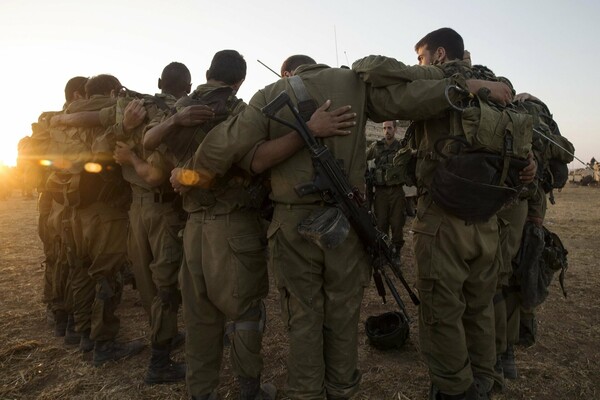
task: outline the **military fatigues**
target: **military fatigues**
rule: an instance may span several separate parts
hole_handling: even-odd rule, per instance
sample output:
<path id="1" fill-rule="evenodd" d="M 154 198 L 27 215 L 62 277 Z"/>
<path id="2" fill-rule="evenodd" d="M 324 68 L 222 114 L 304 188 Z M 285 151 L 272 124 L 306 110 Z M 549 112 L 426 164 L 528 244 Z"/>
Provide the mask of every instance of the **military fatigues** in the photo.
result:
<path id="1" fill-rule="evenodd" d="M 357 392 L 360 376 L 357 366 L 357 331 L 360 305 L 364 288 L 368 283 L 370 271 L 368 258 L 353 231 L 339 247 L 333 250 L 323 251 L 314 244 L 300 237 L 296 226 L 312 211 L 324 205 L 317 194 L 299 197 L 294 190 L 295 185 L 311 181 L 315 176 L 308 150 L 304 149 L 271 169 L 272 198 L 275 203 L 274 217 L 268 231 L 270 255 L 281 302 L 282 318 L 288 332 L 290 347 L 288 362 L 287 395 L 294 399 L 348 398 Z M 446 82 L 434 82 L 403 84 L 381 89 L 368 86 L 351 70 L 329 68 L 324 65 L 300 66 L 296 72 L 303 80 L 309 93 L 319 105 L 331 98 L 332 109 L 349 103 L 357 114 L 357 125 L 350 136 L 323 139 L 323 143 L 329 148 L 337 159 L 341 160 L 351 183 L 357 187 L 364 188 L 364 176 L 366 140 L 362 130 L 368 117 L 376 121 L 424 117 L 447 108 L 446 100 L 437 102 L 435 107 L 422 109 L 418 105 L 420 100 L 442 99 Z M 196 153 L 196 169 L 205 168 L 222 175 L 258 143 L 264 140 L 277 138 L 288 133 L 289 128 L 271 121 L 259 110 L 284 90 L 294 97 L 287 79 L 283 79 L 256 93 L 242 114 L 212 130 Z M 294 120 L 290 111 L 284 108 L 277 115 L 289 121 Z M 428 69 L 418 69 L 425 75 Z"/>
<path id="2" fill-rule="evenodd" d="M 187 369 L 186 380 L 190 395 L 197 396 L 209 394 L 218 387 L 225 335 L 231 344 L 230 356 L 233 373 L 239 378 L 259 379 L 263 366 L 261 351 L 265 314 L 262 299 L 268 294 L 268 285 L 265 229 L 257 210 L 250 207 L 250 198 L 246 188 L 248 175 L 234 168 L 210 190 L 193 188 L 183 196 L 184 209 L 189 213 L 184 232 L 184 258 L 180 273 L 180 282 L 186 331 L 186 357 Z M 199 86 L 191 96 L 200 98 L 221 87 L 209 84 Z M 231 97 L 233 109 L 229 110 L 232 115 L 238 114 L 246 105 Z M 198 142 L 204 138 L 205 133 L 201 129 L 197 131 Z"/>
<path id="3" fill-rule="evenodd" d="M 367 150 L 367 160 L 375 159 L 375 182 L 374 211 L 377 221 L 378 228 L 383 232 L 388 234 L 390 229 L 392 234 L 391 238 L 392 242 L 399 251 L 404 246 L 403 229 L 406 218 L 406 200 L 403 188 L 403 182 L 394 179 L 392 161 L 397 151 L 402 147 L 398 140 L 394 139 L 392 143 L 388 145 L 384 138 L 373 143 Z"/>
<path id="4" fill-rule="evenodd" d="M 39 194 L 38 203 L 39 216 L 38 221 L 38 234 L 42 242 L 45 258 L 43 262 L 44 271 L 43 296 L 42 300 L 54 314 L 62 314 L 66 319 L 65 298 L 65 292 L 68 272 L 68 268 L 60 258 L 61 251 L 60 232 L 60 226 L 52 223 L 54 214 L 56 214 L 56 207 L 61 208 L 59 204 L 53 202 L 52 195 L 46 189 L 46 181 L 49 173 L 47 167 L 42 167 L 40 161 L 48 158 L 48 149 L 51 139 L 49 131 L 50 118 L 63 112 L 44 112 L 38 117 L 38 121 L 32 125 L 32 133 L 27 154 L 29 161 L 36 166 L 28 171 L 33 175 L 27 179 L 34 181 Z"/>
<path id="5" fill-rule="evenodd" d="M 52 128 L 53 137 L 60 138 L 71 136 L 80 137 L 88 145 L 88 151 L 77 154 L 79 161 L 92 161 L 93 157 L 102 167 L 102 173 L 89 173 L 85 171 L 56 171 L 53 180 L 54 198 L 64 206 L 62 217 L 63 221 L 62 239 L 65 244 L 71 272 L 71 283 L 76 331 L 88 336 L 95 341 L 105 341 L 114 339 L 119 329 L 119 319 L 114 313 L 121 299 L 122 286 L 121 271 L 126 262 L 126 243 L 127 221 L 126 205 L 129 199 L 129 191 L 120 175 L 120 171 L 111 165 L 112 153 L 110 131 L 105 132 L 105 128 Z M 114 99 L 103 96 L 93 96 L 88 100 L 79 100 L 69 106 L 66 113 L 74 113 L 80 111 L 100 111 L 101 121 L 104 126 L 114 125 L 115 117 Z M 61 187 L 55 187 L 59 181 L 65 184 Z"/>
<path id="6" fill-rule="evenodd" d="M 417 182 L 421 195 L 418 201 L 417 214 L 413 224 L 415 258 L 418 270 L 418 286 L 421 302 L 419 309 L 419 330 L 421 350 L 428 364 L 432 384 L 441 392 L 451 395 L 465 393 L 472 384 L 476 375 L 487 388 L 491 388 L 495 361 L 493 296 L 496 289 L 498 269 L 500 261 L 498 227 L 495 215 L 484 223 L 469 224 L 443 210 L 433 202 L 428 192 L 434 172 L 440 160 L 434 150 L 434 145 L 438 139 L 446 137 L 451 130 L 451 113 L 441 113 L 434 117 L 416 123 L 414 137 L 417 150 Z M 393 80 L 394 66 L 379 65 L 382 75 L 366 76 L 367 80 L 375 84 Z M 373 60 L 359 61 L 361 69 L 366 67 Z"/>
<path id="7" fill-rule="evenodd" d="M 185 221 L 175 202 L 179 196 L 174 193 L 168 181 L 160 187 L 152 188 L 139 177 L 132 165 L 124 165 L 122 169 L 124 179 L 132 185 L 132 201 L 129 213 L 129 225 L 127 247 L 137 288 L 150 323 L 151 330 L 150 335 L 152 344 L 168 345 L 178 332 L 177 321 L 177 314 L 180 302 L 180 294 L 178 286 L 178 274 L 182 257 L 182 243 L 178 235 L 180 230 L 184 228 Z M 143 125 L 129 134 L 116 136 L 133 146 L 134 153 L 155 167 L 162 170 L 167 178 L 173 166 L 161 153 L 163 146 L 150 154 L 145 155 L 141 145 Z M 145 103 L 147 114 L 146 120 L 160 120 L 165 115 L 165 111 L 158 108 L 155 102 L 160 101 L 167 107 L 173 107 L 177 99 L 171 95 L 156 94 L 157 101 Z M 121 119 L 121 110 L 127 105 L 119 103 L 117 110 L 117 124 Z"/>
<path id="8" fill-rule="evenodd" d="M 511 298 L 510 303 L 514 294 L 509 286 L 509 280 L 513 272 L 512 260 L 516 255 L 521 245 L 521 241 L 524 227 L 527 215 L 528 203 L 527 199 L 521 199 L 515 204 L 507 208 L 502 210 L 497 214 L 499 226 L 500 237 L 501 257 L 502 261 L 499 268 L 497 288 L 493 301 L 494 305 L 495 325 L 496 337 L 495 344 L 497 359 L 497 364 L 499 359 L 507 350 L 507 346 L 515 343 L 508 340 L 507 321 L 513 317 L 514 311 L 513 306 L 509 315 L 507 308 L 507 298 Z M 499 369 L 495 371 L 499 373 L 495 378 L 502 388 L 504 384 L 504 377 Z"/>

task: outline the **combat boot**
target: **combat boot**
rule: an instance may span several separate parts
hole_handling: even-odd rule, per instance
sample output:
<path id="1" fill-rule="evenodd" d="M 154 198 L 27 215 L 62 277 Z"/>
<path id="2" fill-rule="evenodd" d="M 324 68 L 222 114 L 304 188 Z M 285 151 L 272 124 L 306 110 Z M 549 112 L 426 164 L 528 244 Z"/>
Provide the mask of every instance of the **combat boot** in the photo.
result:
<path id="1" fill-rule="evenodd" d="M 487 383 L 484 379 L 475 377 L 473 383 L 469 388 L 466 393 L 465 400 L 489 400 L 490 398 L 491 384 Z"/>
<path id="2" fill-rule="evenodd" d="M 55 337 L 63 337 L 65 336 L 66 328 L 67 328 L 68 316 L 66 312 L 61 310 L 59 310 L 55 312 L 55 320 L 54 331 Z"/>
<path id="3" fill-rule="evenodd" d="M 169 346 L 152 345 L 150 364 L 145 377 L 145 384 L 153 384 L 172 383 L 184 380 L 185 379 L 186 369 L 185 363 L 174 362 L 170 357 L 170 353 Z"/>
<path id="4" fill-rule="evenodd" d="M 519 339 L 517 344 L 526 347 L 530 347 L 535 344 L 537 329 L 537 322 L 535 318 L 530 318 L 528 319 L 521 319 L 519 329 Z"/>
<path id="5" fill-rule="evenodd" d="M 178 332 L 172 339 L 170 343 L 170 350 L 174 350 L 182 346 L 185 342 L 185 332 Z"/>
<path id="6" fill-rule="evenodd" d="M 277 390 L 274 385 L 268 383 L 261 385 L 260 382 L 260 377 L 256 378 L 249 378 L 237 376 L 240 394 L 239 399 L 242 400 L 273 400 L 276 398 Z"/>
<path id="7" fill-rule="evenodd" d="M 94 341 L 90 339 L 90 330 L 87 330 L 80 333 L 80 335 L 79 350 L 83 353 L 87 353 L 93 350 L 95 345 Z"/>
<path id="8" fill-rule="evenodd" d="M 509 344 L 506 351 L 501 356 L 501 360 L 503 373 L 505 378 L 510 379 L 517 379 L 518 373 L 516 365 L 513 345 Z"/>
<path id="9" fill-rule="evenodd" d="M 127 343 L 120 343 L 113 340 L 107 340 L 105 341 L 96 341 L 95 344 L 93 358 L 93 365 L 96 367 L 100 366 L 106 362 L 119 360 L 137 354 L 143 350 L 146 345 L 140 341 L 135 341 Z"/>
<path id="10" fill-rule="evenodd" d="M 431 385 L 430 388 L 429 396 L 429 400 L 466 400 L 466 394 L 464 393 L 453 395 L 446 394 L 441 392 L 433 385 Z"/>
<path id="11" fill-rule="evenodd" d="M 65 345 L 77 345 L 80 343 L 81 335 L 75 331 L 75 323 L 73 314 L 69 314 L 68 317 L 67 323 L 64 340 Z"/>
<path id="12" fill-rule="evenodd" d="M 51 327 L 54 327 L 55 325 L 55 314 L 51 309 L 49 304 L 46 309 L 46 320 L 47 324 Z"/>
<path id="13" fill-rule="evenodd" d="M 199 396 L 191 396 L 192 400 L 219 400 L 219 397 L 216 391 L 214 391 L 209 394 L 207 394 Z"/>

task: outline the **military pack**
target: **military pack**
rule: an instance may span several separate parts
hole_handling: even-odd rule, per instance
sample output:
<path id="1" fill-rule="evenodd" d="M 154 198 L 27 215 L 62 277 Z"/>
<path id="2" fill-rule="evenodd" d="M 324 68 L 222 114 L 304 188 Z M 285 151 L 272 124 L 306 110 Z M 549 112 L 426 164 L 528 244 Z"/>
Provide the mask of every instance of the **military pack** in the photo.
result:
<path id="1" fill-rule="evenodd" d="M 564 284 L 565 273 L 568 267 L 567 254 L 569 253 L 556 233 L 552 232 L 543 226 L 539 226 L 531 222 L 527 222 L 524 228 L 521 248 L 513 261 L 514 274 L 520 286 L 521 305 L 526 308 L 538 307 L 547 297 L 549 293 L 549 287 L 555 274 L 559 271 L 559 282 L 564 296 L 566 297 L 566 292 Z"/>
<path id="2" fill-rule="evenodd" d="M 526 100 L 518 105 L 524 109 L 533 117 L 533 150 L 538 162 L 538 176 L 540 180 L 540 184 L 546 193 L 550 193 L 554 189 L 559 189 L 563 187 L 568 180 L 568 164 L 574 160 L 574 146 L 568 139 L 561 135 L 559 128 L 548 108 L 544 103 L 538 100 Z"/>
<path id="3" fill-rule="evenodd" d="M 505 107 L 495 103 L 489 98 L 489 90 L 483 87 L 479 92 L 467 98 L 458 104 L 451 104 L 454 110 L 450 114 L 450 133 L 435 143 L 434 148 L 436 155 L 441 161 L 434 174 L 431 186 L 431 195 L 435 202 L 447 211 L 470 223 L 486 221 L 502 208 L 516 199 L 523 188 L 519 178 L 519 172 L 529 164 L 527 158 L 532 149 L 533 119 L 528 113 L 510 106 Z M 461 74 L 467 79 L 473 78 L 500 81 L 510 84 L 507 80 L 497 78 L 487 68 L 479 66 L 471 67 L 459 62 L 451 62 L 440 66 L 446 75 Z M 462 90 L 450 86 L 448 90 Z"/>
<path id="4" fill-rule="evenodd" d="M 228 86 L 223 86 L 203 93 L 196 90 L 189 96 L 185 96 L 178 101 L 175 106 L 178 111 L 188 106 L 197 105 L 205 105 L 211 108 L 216 116 L 213 119 L 200 125 L 192 127 L 184 127 L 176 134 L 165 137 L 163 141 L 178 159 L 185 161 L 191 157 L 208 132 L 217 125 L 227 119 L 227 118 L 241 101 L 235 96 L 232 88 Z"/>

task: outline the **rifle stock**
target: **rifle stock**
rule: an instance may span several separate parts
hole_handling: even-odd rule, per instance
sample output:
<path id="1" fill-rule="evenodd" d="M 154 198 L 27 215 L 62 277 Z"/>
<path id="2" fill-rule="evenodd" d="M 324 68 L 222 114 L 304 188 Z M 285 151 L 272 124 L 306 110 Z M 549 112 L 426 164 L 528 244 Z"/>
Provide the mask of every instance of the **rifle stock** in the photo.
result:
<path id="1" fill-rule="evenodd" d="M 311 155 L 315 172 L 314 182 L 297 185 L 296 192 L 300 196 L 318 191 L 325 202 L 341 209 L 360 238 L 373 261 L 374 277 L 378 292 L 382 297 L 385 304 L 385 289 L 381 282 L 382 277 L 400 308 L 405 311 L 404 303 L 383 267 L 388 267 L 404 287 L 415 305 L 420 304 L 419 300 L 404 278 L 397 262 L 397 251 L 388 239 L 386 235 L 377 228 L 372 214 L 365 206 L 363 197 L 359 190 L 351 185 L 346 175 L 342 170 L 338 162 L 326 146 L 318 143 L 286 92 L 284 90 L 280 95 L 268 104 L 261 110 L 265 116 L 283 124 L 298 132 L 305 143 Z M 288 106 L 293 113 L 296 123 L 291 123 L 274 115 L 284 106 Z"/>

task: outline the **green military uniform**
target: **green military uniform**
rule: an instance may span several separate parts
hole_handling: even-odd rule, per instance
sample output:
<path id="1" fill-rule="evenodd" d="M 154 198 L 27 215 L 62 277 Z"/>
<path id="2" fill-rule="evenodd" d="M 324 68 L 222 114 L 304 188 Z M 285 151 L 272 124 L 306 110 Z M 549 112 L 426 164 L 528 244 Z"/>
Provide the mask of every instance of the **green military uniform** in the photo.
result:
<path id="1" fill-rule="evenodd" d="M 41 160 L 47 160 L 49 156 L 48 152 L 51 141 L 49 129 L 50 120 L 53 116 L 63 113 L 62 112 L 45 112 L 40 115 L 37 123 L 32 124 L 31 149 L 29 156 L 37 167 L 32 172 L 36 175 L 32 179 L 36 182 L 39 195 L 38 204 L 39 215 L 38 224 L 38 233 L 43 245 L 45 258 L 43 263 L 44 271 L 43 301 L 54 314 L 57 325 L 57 334 L 64 334 L 67 316 L 70 311 L 67 303 L 69 303 L 67 291 L 68 285 L 69 268 L 64 257 L 65 254 L 60 237 L 62 229 L 61 220 L 62 206 L 54 201 L 51 193 L 47 191 L 46 184 L 49 172 L 48 167 L 42 167 Z"/>
<path id="2" fill-rule="evenodd" d="M 499 268 L 497 289 L 493 300 L 494 304 L 495 325 L 496 337 L 496 347 L 497 362 L 503 353 L 507 352 L 507 346 L 515 342 L 508 342 L 508 332 L 507 322 L 514 312 L 511 309 L 511 315 L 508 315 L 507 304 L 506 298 L 513 296 L 509 288 L 509 280 L 513 272 L 512 261 L 516 255 L 521 245 L 521 240 L 527 215 L 528 203 L 527 199 L 521 199 L 515 204 L 498 212 L 497 216 L 500 229 L 500 244 L 502 261 Z M 497 370 L 498 374 L 495 379 L 503 387 L 504 378 L 500 373 L 501 371 Z"/>
<path id="3" fill-rule="evenodd" d="M 433 386 L 443 393 L 451 395 L 464 393 L 472 386 L 475 376 L 486 388 L 491 388 L 494 374 L 493 368 L 496 360 L 495 348 L 494 315 L 492 301 L 496 288 L 498 270 L 500 261 L 498 226 L 496 216 L 485 222 L 469 224 L 445 211 L 433 202 L 429 190 L 434 173 L 440 160 L 433 149 L 436 141 L 447 136 L 451 129 L 451 115 L 453 110 L 416 123 L 414 136 L 418 157 L 416 174 L 418 187 L 421 195 L 418 201 L 417 214 L 413 224 L 415 258 L 418 270 L 418 286 L 421 302 L 419 309 L 419 329 L 421 352 L 425 356 Z M 378 86 L 394 80 L 394 65 L 378 65 L 380 74 L 364 75 L 367 81 Z M 368 59 L 357 62 L 359 70 L 365 69 L 378 60 Z"/>
<path id="4" fill-rule="evenodd" d="M 401 146 L 399 141 L 395 139 L 388 145 L 384 138 L 373 143 L 367 150 L 366 161 L 375 159 L 375 180 L 374 211 L 378 228 L 387 235 L 391 227 L 391 239 L 393 243 L 399 251 L 404 246 L 403 229 L 406 218 L 406 200 L 403 188 L 404 183 L 394 178 L 393 174 L 387 173 L 392 171 L 392 162 L 394 157 Z"/>
<path id="5" fill-rule="evenodd" d="M 249 176 L 233 167 L 225 178 L 219 179 L 211 190 L 193 188 L 183 195 L 184 210 L 190 214 L 185 226 L 183 241 L 184 257 L 180 273 L 180 281 L 186 332 L 186 359 L 187 369 L 186 380 L 190 396 L 207 395 L 218 387 L 225 334 L 231 344 L 231 364 L 234 374 L 239 378 L 259 379 L 263 366 L 261 351 L 263 330 L 265 319 L 263 301 L 268 292 L 265 228 L 257 209 L 250 208 L 251 200 L 245 187 Z M 222 87 L 203 83 L 192 93 L 191 98 L 200 98 Z M 229 103 L 235 108 L 229 110 L 232 116 L 238 114 L 247 106 L 232 96 Z M 206 134 L 201 128 L 196 131 L 196 141 L 201 141 Z"/>
<path id="6" fill-rule="evenodd" d="M 162 187 L 152 188 L 137 175 L 132 165 L 124 165 L 122 169 L 124 179 L 130 183 L 132 191 L 132 201 L 129 213 L 129 225 L 127 247 L 132 269 L 143 306 L 149 318 L 151 330 L 150 335 L 152 344 L 168 345 L 177 333 L 177 316 L 180 300 L 180 295 L 177 282 L 182 256 L 182 244 L 178 235 L 185 223 L 174 202 L 178 197 L 167 182 Z M 171 163 L 165 162 L 159 150 L 145 155 L 141 143 L 143 130 L 146 125 L 141 125 L 129 134 L 119 134 L 117 138 L 131 144 L 136 155 L 163 171 L 168 178 L 173 167 Z M 144 104 L 147 112 L 146 121 L 159 120 L 165 115 L 165 111 L 157 107 L 157 102 L 164 103 L 166 107 L 172 107 L 177 100 L 174 96 L 163 94 L 155 94 L 156 102 L 148 101 Z M 122 111 L 127 104 L 120 101 L 117 108 L 117 125 L 122 121 Z"/>
<path id="7" fill-rule="evenodd" d="M 112 157 L 110 134 L 106 133 L 104 128 L 53 128 L 51 132 L 54 138 L 58 138 L 58 146 L 65 146 L 64 137 L 76 137 L 81 139 L 89 150 L 75 155 L 67 155 L 67 161 L 61 160 L 64 169 L 54 172 L 49 179 L 54 198 L 64 206 L 62 218 L 67 224 L 63 226 L 62 239 L 66 246 L 71 272 L 75 329 L 95 341 L 105 341 L 114 339 L 119 329 L 119 320 L 115 313 L 116 308 L 120 301 L 122 289 L 121 271 L 126 262 L 127 203 L 129 194 L 117 168 L 111 163 Z M 115 125 L 115 100 L 104 96 L 93 96 L 88 100 L 78 100 L 69 106 L 66 113 L 74 113 L 80 111 L 100 111 L 103 126 Z M 93 160 L 102 166 L 102 173 L 70 170 L 70 166 Z M 103 153 L 93 152 L 94 149 L 104 149 Z M 69 162 L 68 157 L 80 157 Z M 73 149 L 63 148 L 67 153 Z"/>
<path id="8" fill-rule="evenodd" d="M 315 176 L 308 150 L 302 150 L 271 169 L 272 199 L 275 203 L 274 215 L 268 233 L 270 256 L 280 297 L 283 322 L 288 332 L 290 348 L 287 366 L 287 395 L 294 399 L 349 398 L 357 392 L 361 375 L 357 368 L 357 332 L 361 300 L 370 275 L 369 259 L 354 232 L 336 249 L 324 251 L 298 234 L 297 225 L 316 209 L 324 205 L 318 194 L 299 197 L 294 189 L 295 185 L 311 181 Z M 367 117 L 377 121 L 396 119 L 418 119 L 438 113 L 449 106 L 442 95 L 448 81 L 430 81 L 403 83 L 384 88 L 369 87 L 351 70 L 330 68 L 320 64 L 300 67 L 294 72 L 301 77 L 309 93 L 319 105 L 330 99 L 332 109 L 349 103 L 357 114 L 356 126 L 348 136 L 322 139 L 324 143 L 342 163 L 352 185 L 364 188 L 364 176 L 366 141 L 363 131 Z M 246 155 L 260 141 L 281 137 L 289 132 L 289 128 L 266 118 L 259 110 L 285 90 L 294 98 L 288 79 L 282 79 L 256 93 L 245 110 L 237 117 L 220 125 L 209 134 L 196 153 L 196 169 L 206 168 L 220 175 L 225 174 L 232 164 Z M 289 121 L 294 120 L 290 110 L 284 109 L 277 115 Z M 426 68 L 413 70 L 425 77 L 432 72 Z M 424 99 L 431 107 L 422 108 L 418 103 Z"/>

